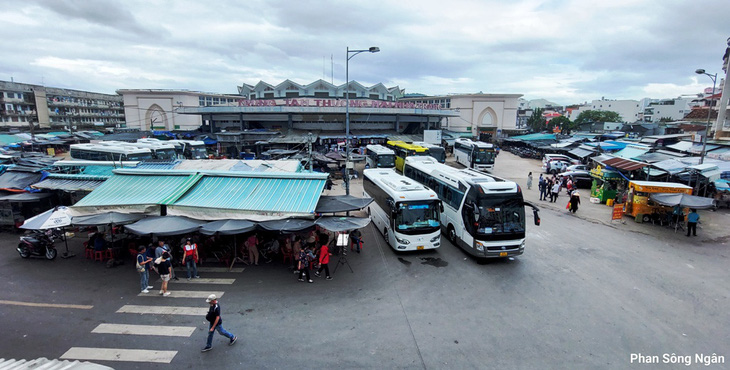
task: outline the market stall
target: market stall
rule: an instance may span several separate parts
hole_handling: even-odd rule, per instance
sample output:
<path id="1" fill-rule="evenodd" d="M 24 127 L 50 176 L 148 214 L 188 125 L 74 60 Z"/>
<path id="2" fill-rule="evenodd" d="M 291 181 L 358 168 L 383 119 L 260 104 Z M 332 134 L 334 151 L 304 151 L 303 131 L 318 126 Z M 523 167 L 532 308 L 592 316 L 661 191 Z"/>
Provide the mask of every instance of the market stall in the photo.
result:
<path id="1" fill-rule="evenodd" d="M 624 213 L 644 222 L 648 222 L 655 218 L 662 218 L 658 215 L 676 214 L 677 218 L 682 218 L 687 213 L 678 208 L 674 210 L 670 207 L 665 206 L 650 199 L 653 194 L 666 193 L 682 193 L 691 195 L 693 189 L 685 184 L 663 182 L 643 181 L 629 181 L 628 188 L 627 199 L 624 205 Z"/>
<path id="2" fill-rule="evenodd" d="M 624 189 L 626 181 L 617 171 L 606 170 L 603 166 L 598 165 L 589 172 L 594 179 L 591 189 L 591 198 L 597 198 L 600 203 L 607 203 L 607 201 L 615 199 L 620 190 Z"/>

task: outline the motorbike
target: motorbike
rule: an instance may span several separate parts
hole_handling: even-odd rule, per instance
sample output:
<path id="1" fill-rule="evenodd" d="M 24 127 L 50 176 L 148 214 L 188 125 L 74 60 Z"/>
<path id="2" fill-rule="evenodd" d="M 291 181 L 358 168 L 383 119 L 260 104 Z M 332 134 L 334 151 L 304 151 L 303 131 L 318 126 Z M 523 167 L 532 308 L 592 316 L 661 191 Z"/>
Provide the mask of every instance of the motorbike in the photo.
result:
<path id="1" fill-rule="evenodd" d="M 17 249 L 18 252 L 22 258 L 28 258 L 31 256 L 44 256 L 49 260 L 54 260 L 57 255 L 57 251 L 54 245 L 54 238 L 44 233 L 39 233 L 37 234 L 33 234 L 20 237 L 20 242 Z"/>

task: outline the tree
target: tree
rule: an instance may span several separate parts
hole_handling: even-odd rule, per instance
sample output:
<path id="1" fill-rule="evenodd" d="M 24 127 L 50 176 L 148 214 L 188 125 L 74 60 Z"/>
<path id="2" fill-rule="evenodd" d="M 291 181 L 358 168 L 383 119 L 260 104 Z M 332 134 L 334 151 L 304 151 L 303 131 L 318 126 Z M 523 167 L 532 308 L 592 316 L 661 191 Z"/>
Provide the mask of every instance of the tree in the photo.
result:
<path id="1" fill-rule="evenodd" d="M 526 123 L 532 132 L 541 132 L 546 129 L 545 120 L 542 115 L 543 115 L 544 109 L 542 108 L 536 108 L 528 119 Z"/>
<path id="2" fill-rule="evenodd" d="M 622 118 L 618 113 L 611 111 L 601 111 L 589 110 L 580 113 L 576 119 L 574 123 L 578 126 L 586 123 L 605 122 L 623 122 Z"/>
<path id="3" fill-rule="evenodd" d="M 559 116 L 552 119 L 548 124 L 550 131 L 555 127 L 559 127 L 562 134 L 569 134 L 573 128 L 574 123 L 568 118 L 564 116 Z"/>

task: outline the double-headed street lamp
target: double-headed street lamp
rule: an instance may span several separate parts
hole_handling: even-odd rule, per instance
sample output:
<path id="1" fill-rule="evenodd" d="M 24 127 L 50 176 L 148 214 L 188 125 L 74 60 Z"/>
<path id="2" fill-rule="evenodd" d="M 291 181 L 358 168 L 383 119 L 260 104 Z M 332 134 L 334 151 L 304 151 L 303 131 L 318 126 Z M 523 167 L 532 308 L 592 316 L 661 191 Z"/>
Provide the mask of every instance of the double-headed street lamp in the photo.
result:
<path id="1" fill-rule="evenodd" d="M 350 163 L 349 143 L 350 145 L 350 131 L 349 127 L 350 123 L 349 114 L 349 60 L 358 54 L 365 52 L 375 53 L 380 51 L 379 47 L 370 47 L 369 49 L 357 50 L 351 50 L 347 46 L 346 61 L 346 89 L 345 93 L 346 97 L 346 152 L 345 177 L 346 195 L 350 195 L 349 177 Z"/>
<path id="2" fill-rule="evenodd" d="M 708 73 L 703 69 L 697 69 L 694 73 L 706 75 L 711 78 L 713 82 L 713 86 L 711 94 L 710 105 L 709 103 L 707 122 L 706 130 L 705 134 L 703 138 L 703 145 L 700 159 L 699 164 L 703 164 L 706 153 L 706 149 L 707 137 L 709 134 L 711 115 L 712 108 L 714 101 L 715 90 L 716 84 L 716 80 L 717 74 L 712 75 Z"/>

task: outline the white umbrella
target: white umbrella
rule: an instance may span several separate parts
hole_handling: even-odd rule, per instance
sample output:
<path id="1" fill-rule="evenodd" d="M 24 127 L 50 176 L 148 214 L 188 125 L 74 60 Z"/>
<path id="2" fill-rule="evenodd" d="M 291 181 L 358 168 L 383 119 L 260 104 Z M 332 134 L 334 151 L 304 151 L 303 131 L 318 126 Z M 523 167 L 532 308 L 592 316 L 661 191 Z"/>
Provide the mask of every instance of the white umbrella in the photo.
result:
<path id="1" fill-rule="evenodd" d="M 63 206 L 59 206 L 26 220 L 20 228 L 34 230 L 45 230 L 55 228 L 60 228 L 71 225 L 71 216 L 67 207 Z"/>

